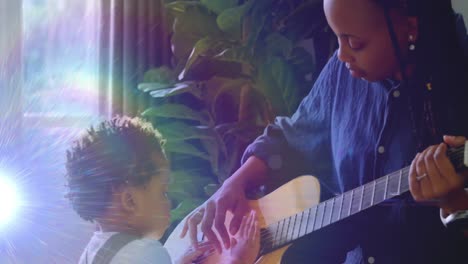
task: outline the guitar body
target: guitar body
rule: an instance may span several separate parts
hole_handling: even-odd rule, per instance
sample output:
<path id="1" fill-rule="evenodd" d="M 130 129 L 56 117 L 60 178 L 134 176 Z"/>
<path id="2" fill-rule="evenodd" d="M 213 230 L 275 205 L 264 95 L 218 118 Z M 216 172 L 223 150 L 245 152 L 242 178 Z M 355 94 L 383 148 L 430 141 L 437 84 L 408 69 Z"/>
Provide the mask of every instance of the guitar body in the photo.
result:
<path id="1" fill-rule="evenodd" d="M 300 213 L 306 209 L 318 204 L 320 199 L 320 186 L 318 181 L 315 177 L 309 176 L 302 176 L 292 180 L 265 196 L 257 200 L 250 201 L 249 204 L 257 213 L 259 224 L 262 229 L 269 225 L 282 219 Z M 177 259 L 184 253 L 191 243 L 188 235 L 181 239 L 179 236 L 183 227 L 184 219 L 175 229 L 166 241 L 165 246 L 173 260 Z M 283 255 L 289 246 L 287 245 L 260 257 L 255 264 L 261 264 L 280 263 Z M 216 264 L 223 263 L 223 254 L 230 254 L 225 249 L 222 254 L 215 253 L 206 258 L 200 263 L 207 264 Z M 228 227 L 232 216 L 229 211 L 224 225 Z M 201 240 L 201 232 L 199 231 L 199 240 Z"/>

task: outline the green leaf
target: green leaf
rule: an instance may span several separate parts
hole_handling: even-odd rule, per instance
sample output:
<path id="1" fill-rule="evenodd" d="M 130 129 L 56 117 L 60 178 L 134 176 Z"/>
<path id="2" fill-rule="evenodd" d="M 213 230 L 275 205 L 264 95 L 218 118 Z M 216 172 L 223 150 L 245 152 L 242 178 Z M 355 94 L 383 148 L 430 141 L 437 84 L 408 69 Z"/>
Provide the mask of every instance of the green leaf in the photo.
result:
<path id="1" fill-rule="evenodd" d="M 183 15 L 188 9 L 197 7 L 201 7 L 203 5 L 198 1 L 172 1 L 171 3 L 167 3 L 165 6 L 168 12 L 174 15 L 175 16 Z"/>
<path id="2" fill-rule="evenodd" d="M 210 37 L 206 37 L 197 41 L 183 70 L 179 75 L 179 79 L 183 79 L 185 75 L 191 68 L 199 58 L 203 56 L 204 58 L 208 57 L 212 57 L 224 50 L 232 46 L 232 44 L 224 40 Z"/>
<path id="3" fill-rule="evenodd" d="M 224 34 L 217 26 L 216 21 L 216 16 L 203 6 L 189 6 L 181 14 L 176 16 L 173 29 L 175 30 L 171 41 L 174 55 L 177 59 L 184 61 L 188 58 L 196 42 L 205 37 L 209 36 L 213 38 L 220 37 Z"/>
<path id="4" fill-rule="evenodd" d="M 245 15 L 246 11 L 248 7 L 247 4 L 231 8 L 225 10 L 218 16 L 216 21 L 219 28 L 223 31 L 230 34 L 230 36 L 233 36 L 233 39 L 240 40 L 242 31 L 242 21 Z"/>
<path id="5" fill-rule="evenodd" d="M 165 104 L 163 105 L 149 108 L 142 113 L 142 116 L 147 117 L 156 117 L 171 118 L 175 118 L 200 121 L 200 123 L 205 124 L 209 122 L 205 116 L 184 105 L 180 104 Z"/>
<path id="6" fill-rule="evenodd" d="M 153 87 L 153 83 L 144 83 L 139 85 L 139 89 L 146 91 L 152 91 L 150 93 L 151 97 L 160 98 L 173 96 L 184 93 L 189 93 L 200 99 L 202 98 L 202 93 L 200 88 L 197 82 L 187 81 L 188 82 L 183 82 L 175 84 L 175 86 L 169 87 L 160 88 L 156 85 L 157 86 Z"/>
<path id="7" fill-rule="evenodd" d="M 260 35 L 260 34 L 264 28 L 268 17 L 267 13 L 263 11 L 264 12 L 253 13 L 253 14 L 248 17 L 250 17 L 252 21 L 251 20 L 248 36 L 249 36 L 247 44 L 247 47 L 251 48 L 255 48 L 258 39 Z M 252 1 L 250 2 L 255 2 L 256 5 L 258 1 Z"/>
<path id="8" fill-rule="evenodd" d="M 259 72 L 259 77 L 257 82 L 262 92 L 267 96 L 271 103 L 276 115 L 283 115 L 290 116 L 295 111 L 300 100 L 298 93 L 299 86 L 295 77 L 292 66 L 291 66 L 283 59 L 279 57 L 271 57 L 266 60 L 264 64 L 261 65 Z"/>
<path id="9" fill-rule="evenodd" d="M 204 187 L 208 184 L 214 183 L 213 179 L 199 174 L 184 170 L 178 170 L 171 173 L 172 182 L 169 186 L 169 192 L 174 193 L 174 198 L 181 200 L 184 198 L 197 197 L 201 197 L 205 196 Z"/>
<path id="10" fill-rule="evenodd" d="M 192 139 L 214 139 L 213 132 L 206 128 L 199 127 L 188 125 L 182 122 L 174 121 L 176 122 L 171 122 L 166 124 L 157 126 L 158 131 L 163 135 L 163 137 L 169 141 L 178 141 Z"/>
<path id="11" fill-rule="evenodd" d="M 182 141 L 167 141 L 164 147 L 166 151 L 176 153 L 184 154 L 194 156 L 205 160 L 210 161 L 210 158 L 208 154 L 197 149 L 197 148 L 190 144 Z"/>
<path id="12" fill-rule="evenodd" d="M 210 159 L 210 163 L 212 168 L 212 171 L 218 178 L 219 174 L 219 157 L 221 150 L 223 142 L 221 142 L 214 137 L 213 138 L 200 140 L 203 146 L 209 155 Z"/>
<path id="13" fill-rule="evenodd" d="M 265 40 L 267 47 L 266 45 L 267 53 L 268 55 L 289 57 L 293 49 L 293 45 L 292 41 L 278 33 L 275 32 L 267 36 Z"/>
<path id="14" fill-rule="evenodd" d="M 229 8 L 231 8 L 237 5 L 238 4 L 238 0 L 201 0 L 201 4 L 202 3 L 210 10 L 215 13 L 219 15 L 220 13 Z"/>
<path id="15" fill-rule="evenodd" d="M 247 84 L 252 85 L 251 81 L 245 78 L 229 79 L 216 78 L 216 80 L 220 80 L 223 81 L 221 85 L 218 85 L 218 89 L 216 91 L 213 102 L 212 106 L 212 110 L 215 114 L 216 116 L 216 110 L 215 105 L 216 107 L 216 102 L 222 94 L 226 93 L 235 92 L 230 94 L 235 97 L 239 97 L 239 93 L 242 87 L 243 86 Z M 211 79 L 215 81 L 215 78 Z"/>
<path id="16" fill-rule="evenodd" d="M 250 66 L 254 64 L 253 60 L 252 59 L 253 55 L 250 48 L 239 46 L 234 46 L 236 47 L 229 48 L 224 50 L 215 56 L 213 57 L 217 60 L 236 62 L 249 65 Z"/>
<path id="17" fill-rule="evenodd" d="M 170 68 L 166 66 L 162 66 L 162 67 L 151 69 L 147 71 L 144 75 L 143 80 L 143 82 L 148 83 L 153 83 L 174 84 L 176 81 L 176 77 L 174 72 Z"/>
<path id="18" fill-rule="evenodd" d="M 183 200 L 176 208 L 171 211 L 171 221 L 174 221 L 181 220 L 191 212 L 199 206 L 203 204 L 205 201 L 204 199 L 196 198 L 191 198 L 189 199 Z"/>

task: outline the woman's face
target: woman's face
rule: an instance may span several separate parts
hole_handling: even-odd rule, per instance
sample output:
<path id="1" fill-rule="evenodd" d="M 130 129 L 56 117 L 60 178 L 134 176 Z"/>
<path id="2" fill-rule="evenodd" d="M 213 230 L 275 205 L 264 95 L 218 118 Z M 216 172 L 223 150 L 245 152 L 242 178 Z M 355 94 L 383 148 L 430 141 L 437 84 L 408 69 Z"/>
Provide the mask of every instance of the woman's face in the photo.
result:
<path id="1" fill-rule="evenodd" d="M 373 0 L 324 0 L 324 10 L 328 23 L 337 37 L 339 45 L 338 58 L 345 63 L 353 77 L 365 79 L 369 81 L 378 81 L 388 78 L 401 79 L 401 74 L 385 19 L 383 11 Z M 395 11 L 391 11 L 391 16 L 400 47 L 404 57 L 407 55 L 409 32 L 408 20 Z"/>

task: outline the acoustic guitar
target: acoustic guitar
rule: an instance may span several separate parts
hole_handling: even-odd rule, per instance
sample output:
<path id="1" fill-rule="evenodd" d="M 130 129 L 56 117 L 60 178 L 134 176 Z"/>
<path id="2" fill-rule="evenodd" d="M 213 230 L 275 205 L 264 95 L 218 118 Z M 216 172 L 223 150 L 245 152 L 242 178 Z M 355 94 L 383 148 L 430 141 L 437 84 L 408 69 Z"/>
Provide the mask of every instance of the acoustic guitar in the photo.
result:
<path id="1" fill-rule="evenodd" d="M 302 176 L 290 181 L 262 198 L 249 201 L 251 208 L 256 210 L 261 231 L 260 252 L 256 264 L 280 263 L 283 255 L 293 241 L 380 203 L 386 200 L 409 191 L 409 166 L 395 172 L 377 179 L 325 201 L 319 203 L 320 187 L 318 180 L 312 176 Z M 165 244 L 172 259 L 177 259 L 184 253 L 190 244 L 189 235 L 182 239 L 179 236 L 183 227 L 184 219 L 171 234 Z M 468 140 L 465 146 L 450 149 L 447 154 L 457 171 L 465 170 L 468 166 Z M 197 263 L 208 264 L 218 264 L 223 263 L 223 254 L 228 254 L 227 251 L 219 255 L 215 250 L 201 257 Z M 228 228 L 232 215 L 228 212 L 225 224 Z M 199 229 L 199 241 L 203 238 Z"/>

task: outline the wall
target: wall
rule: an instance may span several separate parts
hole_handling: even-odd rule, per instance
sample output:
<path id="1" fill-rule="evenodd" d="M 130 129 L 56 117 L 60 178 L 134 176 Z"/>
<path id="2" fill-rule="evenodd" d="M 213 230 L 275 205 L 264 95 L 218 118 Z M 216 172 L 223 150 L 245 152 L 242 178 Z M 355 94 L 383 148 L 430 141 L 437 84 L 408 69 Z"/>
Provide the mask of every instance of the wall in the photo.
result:
<path id="1" fill-rule="evenodd" d="M 456 11 L 462 14 L 463 14 L 466 26 L 468 27 L 468 0 L 452 0 L 452 3 L 455 10 Z"/>

